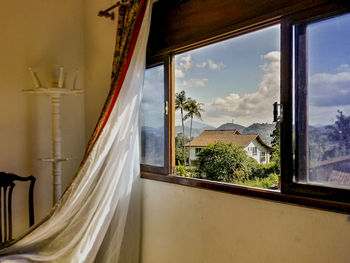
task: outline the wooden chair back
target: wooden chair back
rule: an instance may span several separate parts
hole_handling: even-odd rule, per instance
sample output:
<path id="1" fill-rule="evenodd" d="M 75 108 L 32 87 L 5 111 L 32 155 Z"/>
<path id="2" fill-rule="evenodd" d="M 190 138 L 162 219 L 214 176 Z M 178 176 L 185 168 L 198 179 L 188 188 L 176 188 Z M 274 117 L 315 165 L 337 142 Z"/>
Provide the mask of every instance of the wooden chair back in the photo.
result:
<path id="1" fill-rule="evenodd" d="M 17 175 L 10 173 L 0 172 L 0 243 L 4 243 L 8 242 L 12 240 L 12 193 L 15 186 L 14 181 L 30 181 L 29 194 L 29 226 L 32 226 L 34 223 L 34 211 L 33 198 L 34 186 L 36 178 L 32 176 L 25 177 L 21 177 Z"/>

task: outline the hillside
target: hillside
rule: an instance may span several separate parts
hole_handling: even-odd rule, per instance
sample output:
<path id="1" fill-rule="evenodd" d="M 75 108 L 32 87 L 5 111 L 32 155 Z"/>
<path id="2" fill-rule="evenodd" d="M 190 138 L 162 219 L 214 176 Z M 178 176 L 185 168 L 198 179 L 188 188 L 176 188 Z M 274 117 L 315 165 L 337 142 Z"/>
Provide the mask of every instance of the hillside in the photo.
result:
<path id="1" fill-rule="evenodd" d="M 246 134 L 259 134 L 261 138 L 262 138 L 264 142 L 271 144 L 272 139 L 270 135 L 271 135 L 275 128 L 275 124 L 261 123 L 255 123 L 244 129 L 243 133 Z"/>
<path id="2" fill-rule="evenodd" d="M 247 128 L 243 126 L 238 124 L 230 123 L 226 123 L 221 125 L 217 128 L 215 129 L 220 130 L 233 130 L 233 129 L 238 131 L 240 133 L 244 133 L 244 130 Z"/>

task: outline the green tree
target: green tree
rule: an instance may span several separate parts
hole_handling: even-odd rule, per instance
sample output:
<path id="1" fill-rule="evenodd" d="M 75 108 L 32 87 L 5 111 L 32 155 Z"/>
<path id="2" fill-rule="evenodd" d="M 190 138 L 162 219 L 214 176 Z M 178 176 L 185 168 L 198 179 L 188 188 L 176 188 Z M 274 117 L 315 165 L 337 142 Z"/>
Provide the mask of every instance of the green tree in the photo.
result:
<path id="1" fill-rule="evenodd" d="M 182 133 L 178 133 L 178 134 L 175 138 L 175 163 L 178 164 L 179 162 L 183 165 L 185 165 L 183 161 L 188 159 L 188 151 L 183 152 L 183 142 L 185 143 L 189 142 L 189 139 L 187 138 L 183 138 L 183 137 Z"/>
<path id="2" fill-rule="evenodd" d="M 328 139 L 332 141 L 337 143 L 340 154 L 350 154 L 350 116 L 346 117 L 343 113 L 342 111 L 338 110 L 338 114 L 339 113 L 336 117 L 337 119 L 334 125 L 330 125 L 326 126 L 326 128 L 329 132 L 328 133 Z"/>
<path id="3" fill-rule="evenodd" d="M 214 144 L 210 144 L 201 151 L 198 155 L 198 160 L 199 164 L 198 169 L 200 178 L 211 180 L 235 183 L 239 181 L 244 181 L 248 179 L 252 171 L 251 162 L 245 151 L 240 147 L 234 146 L 233 144 L 229 144 L 220 141 Z"/>
<path id="4" fill-rule="evenodd" d="M 272 139 L 273 137 L 271 144 L 272 144 L 271 157 L 271 162 L 274 167 L 275 165 L 275 172 L 279 174 L 280 174 L 280 121 L 277 121 L 275 128 L 271 135 Z"/>
<path id="5" fill-rule="evenodd" d="M 185 141 L 184 122 L 184 110 L 186 106 L 187 102 L 185 91 L 181 91 L 181 92 L 175 94 L 175 110 L 180 110 L 182 126 L 182 134 L 183 142 L 182 140 L 183 154 L 183 162 L 184 166 L 186 164 L 185 153 Z"/>
<path id="6" fill-rule="evenodd" d="M 189 98 L 186 103 L 184 108 L 187 112 L 185 116 L 184 117 L 185 120 L 189 118 L 190 118 L 190 134 L 189 151 L 189 153 L 191 149 L 192 131 L 192 121 L 194 117 L 198 117 L 201 121 L 201 112 L 203 112 L 202 105 L 204 104 L 200 103 L 197 103 L 196 100 Z M 189 165 L 191 165 L 191 161 L 189 157 Z"/>

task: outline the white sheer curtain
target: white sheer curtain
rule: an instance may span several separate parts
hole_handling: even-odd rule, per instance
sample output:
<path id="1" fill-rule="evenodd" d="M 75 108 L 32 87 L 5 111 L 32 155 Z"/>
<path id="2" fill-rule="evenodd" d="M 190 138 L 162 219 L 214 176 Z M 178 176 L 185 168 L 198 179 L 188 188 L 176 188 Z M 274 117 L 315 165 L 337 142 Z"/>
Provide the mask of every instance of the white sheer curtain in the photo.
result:
<path id="1" fill-rule="evenodd" d="M 135 262 L 138 258 L 138 211 L 129 210 L 130 200 L 137 209 L 138 187 L 140 173 L 139 150 L 139 113 L 142 94 L 142 88 L 145 66 L 146 47 L 150 25 L 152 1 L 148 1 L 146 10 L 129 67 L 116 103 L 99 137 L 68 191 L 64 195 L 51 215 L 45 222 L 8 248 L 0 250 L 0 262 L 87 262 L 118 262 L 121 252 L 122 243 L 128 241 L 134 248 L 131 254 L 125 254 L 123 262 Z M 128 212 L 130 220 L 135 220 L 135 226 L 128 220 L 129 228 L 125 231 Z M 132 235 L 135 239 L 124 239 L 124 232 Z"/>

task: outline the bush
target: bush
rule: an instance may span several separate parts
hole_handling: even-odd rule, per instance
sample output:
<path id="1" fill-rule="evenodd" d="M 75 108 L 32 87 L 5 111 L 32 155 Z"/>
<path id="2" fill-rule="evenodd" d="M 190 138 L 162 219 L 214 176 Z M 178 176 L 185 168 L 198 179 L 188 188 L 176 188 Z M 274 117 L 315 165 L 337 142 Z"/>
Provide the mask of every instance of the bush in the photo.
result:
<path id="1" fill-rule="evenodd" d="M 268 164 L 259 164 L 258 162 L 254 160 L 256 162 L 252 162 L 252 172 L 250 177 L 253 178 L 265 178 L 269 177 L 270 174 L 280 174 L 280 164 L 276 162 L 266 163 Z"/>
<path id="2" fill-rule="evenodd" d="M 278 175 L 274 173 L 272 174 L 271 174 L 265 178 L 260 178 L 256 177 L 252 179 L 244 181 L 241 181 L 237 182 L 237 184 L 242 185 L 254 187 L 263 188 L 268 188 L 274 185 L 278 184 Z"/>
<path id="3" fill-rule="evenodd" d="M 176 174 L 177 176 L 190 177 L 196 177 L 196 169 L 188 166 L 182 165 L 180 161 L 178 161 L 178 166 L 176 168 Z"/>
<path id="4" fill-rule="evenodd" d="M 202 150 L 198 155 L 198 161 L 199 165 L 198 169 L 200 174 L 199 175 L 200 178 L 204 179 L 227 182 L 234 183 L 241 180 L 245 180 L 249 178 L 251 174 L 252 170 L 252 165 L 245 151 L 240 147 L 234 146 L 234 145 L 221 142 L 214 143 L 216 144 L 211 144 Z"/>

